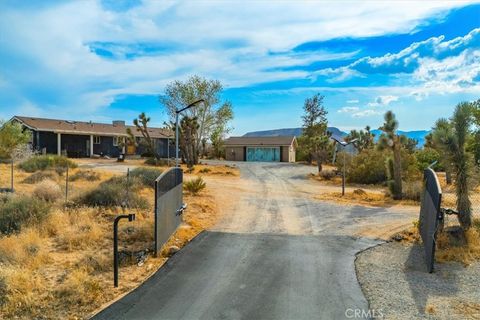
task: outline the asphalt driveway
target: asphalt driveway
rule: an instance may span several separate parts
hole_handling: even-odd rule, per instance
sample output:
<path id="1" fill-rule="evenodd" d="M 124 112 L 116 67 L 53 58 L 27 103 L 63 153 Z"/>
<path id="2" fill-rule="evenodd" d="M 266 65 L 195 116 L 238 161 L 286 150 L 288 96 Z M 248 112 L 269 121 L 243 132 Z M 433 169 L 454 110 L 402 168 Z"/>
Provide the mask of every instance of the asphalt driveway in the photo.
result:
<path id="1" fill-rule="evenodd" d="M 380 208 L 349 207 L 317 201 L 312 198 L 316 188 L 304 177 L 312 167 L 290 164 L 254 163 L 239 163 L 242 178 L 219 184 L 212 179 L 208 182 L 222 206 L 224 218 L 214 230 L 204 232 L 168 261 L 156 274 L 140 287 L 93 318 L 96 319 L 346 319 L 356 310 L 368 311 L 368 304 L 362 293 L 357 280 L 354 265 L 355 253 L 381 242 L 374 239 L 353 236 L 357 229 L 368 224 L 383 223 L 392 219 L 407 219 L 412 213 Z"/>

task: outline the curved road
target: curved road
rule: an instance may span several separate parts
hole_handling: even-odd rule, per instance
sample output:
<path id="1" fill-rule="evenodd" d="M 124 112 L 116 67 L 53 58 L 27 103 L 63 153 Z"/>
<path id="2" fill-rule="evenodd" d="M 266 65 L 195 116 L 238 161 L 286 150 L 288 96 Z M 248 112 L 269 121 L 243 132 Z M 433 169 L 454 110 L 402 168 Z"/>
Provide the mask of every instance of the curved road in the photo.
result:
<path id="1" fill-rule="evenodd" d="M 215 229 L 202 233 L 172 258 L 153 276 L 144 284 L 94 317 L 94 319 L 345 319 L 354 314 L 355 310 L 368 311 L 368 306 L 357 281 L 354 265 L 355 254 L 380 242 L 374 239 L 353 236 L 365 229 L 374 229 L 392 222 L 410 223 L 415 213 L 405 210 L 336 205 L 315 200 L 316 184 L 304 177 L 315 168 L 295 164 L 269 163 L 238 163 L 241 173 L 241 179 L 222 180 L 214 183 L 215 177 L 209 178 L 209 185 L 222 205 L 223 219 Z"/>

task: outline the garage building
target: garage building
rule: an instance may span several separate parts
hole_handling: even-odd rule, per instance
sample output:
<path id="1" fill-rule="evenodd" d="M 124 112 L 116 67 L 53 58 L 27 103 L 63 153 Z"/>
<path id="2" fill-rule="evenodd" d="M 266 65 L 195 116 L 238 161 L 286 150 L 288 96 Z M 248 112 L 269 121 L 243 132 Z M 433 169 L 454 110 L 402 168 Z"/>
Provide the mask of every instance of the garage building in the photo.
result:
<path id="1" fill-rule="evenodd" d="M 273 162 L 295 162 L 295 155 L 297 144 L 296 138 L 293 136 L 277 136 L 273 137 L 230 137 L 225 142 L 226 160 L 233 161 L 250 161 Z"/>

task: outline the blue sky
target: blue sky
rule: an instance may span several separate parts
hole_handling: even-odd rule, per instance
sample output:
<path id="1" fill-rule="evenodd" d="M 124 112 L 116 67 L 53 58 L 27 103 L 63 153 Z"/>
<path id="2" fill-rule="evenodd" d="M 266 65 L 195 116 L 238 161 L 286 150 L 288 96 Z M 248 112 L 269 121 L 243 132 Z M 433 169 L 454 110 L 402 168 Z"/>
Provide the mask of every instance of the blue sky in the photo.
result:
<path id="1" fill-rule="evenodd" d="M 233 103 L 235 114 L 233 135 L 240 135 L 249 131 L 300 126 L 303 101 L 318 92 L 324 95 L 330 124 L 344 130 L 381 125 L 383 112 L 390 109 L 396 113 L 402 130 L 429 129 L 437 118 L 450 115 L 456 103 L 480 98 L 480 1 L 397 1 L 388 3 L 377 1 L 354 2 L 340 1 L 143 1 L 139 0 L 105 1 L 4 1 L 0 3 L 0 118 L 7 119 L 14 115 L 23 115 L 107 122 L 117 118 L 130 121 L 141 111 L 147 112 L 156 126 L 168 119 L 157 99 L 168 82 L 175 80 L 183 80 L 194 74 L 221 80 L 225 88 L 222 98 Z"/>

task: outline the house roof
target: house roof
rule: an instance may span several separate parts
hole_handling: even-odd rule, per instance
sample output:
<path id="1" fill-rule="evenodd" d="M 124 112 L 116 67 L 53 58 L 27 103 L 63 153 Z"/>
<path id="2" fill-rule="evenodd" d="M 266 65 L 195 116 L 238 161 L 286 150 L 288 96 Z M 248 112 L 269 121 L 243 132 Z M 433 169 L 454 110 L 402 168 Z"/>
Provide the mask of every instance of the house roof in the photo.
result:
<path id="1" fill-rule="evenodd" d="M 127 128 L 130 128 L 134 136 L 141 137 L 141 133 L 137 131 L 135 126 L 126 125 L 121 121 L 115 121 L 111 124 L 78 121 L 74 121 L 54 119 L 39 118 L 19 116 L 14 116 L 12 120 L 17 120 L 27 127 L 34 130 L 41 131 L 48 131 L 57 133 L 74 134 L 88 134 L 114 136 L 127 136 Z M 173 131 L 163 128 L 148 128 L 149 133 L 152 138 L 173 138 Z"/>
<path id="2" fill-rule="evenodd" d="M 225 140 L 225 145 L 232 146 L 257 146 L 261 145 L 270 146 L 289 146 L 293 144 L 291 143 L 296 143 L 296 140 L 294 136 L 256 136 L 258 137 L 252 136 L 246 137 L 231 137 Z"/>

